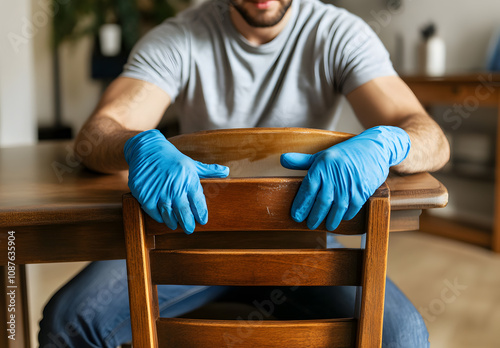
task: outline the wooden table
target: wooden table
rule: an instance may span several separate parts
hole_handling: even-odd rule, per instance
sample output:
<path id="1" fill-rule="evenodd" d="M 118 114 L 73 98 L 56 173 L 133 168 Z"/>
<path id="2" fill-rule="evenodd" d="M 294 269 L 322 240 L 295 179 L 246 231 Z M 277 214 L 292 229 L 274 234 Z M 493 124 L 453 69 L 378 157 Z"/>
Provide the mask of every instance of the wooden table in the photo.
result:
<path id="1" fill-rule="evenodd" d="M 408 84 L 422 104 L 427 108 L 433 105 L 453 105 L 459 107 L 457 112 L 450 113 L 447 118 L 453 131 L 459 128 L 464 119 L 479 107 L 495 107 L 498 111 L 498 117 L 495 167 L 495 195 L 494 222 L 492 231 L 472 227 L 461 222 L 424 215 L 421 222 L 426 232 L 445 236 L 490 248 L 500 254 L 500 74 L 486 73 L 474 73 L 476 74 L 453 75 L 441 77 L 411 76 L 403 77 L 404 81 Z"/>
<path id="2" fill-rule="evenodd" d="M 0 265 L 7 265 L 8 231 L 15 231 L 15 265 L 35 263 L 121 259 L 125 258 L 125 248 L 122 221 L 122 195 L 129 191 L 127 184 L 127 173 L 108 175 L 97 174 L 83 168 L 75 158 L 69 142 L 48 142 L 34 146 L 0 149 Z M 419 217 L 422 209 L 444 207 L 447 203 L 447 192 L 443 185 L 427 173 L 408 176 L 392 176 L 387 180 L 391 191 L 391 231 L 405 231 L 418 229 Z M 1 284 L 5 290 L 7 284 Z"/>

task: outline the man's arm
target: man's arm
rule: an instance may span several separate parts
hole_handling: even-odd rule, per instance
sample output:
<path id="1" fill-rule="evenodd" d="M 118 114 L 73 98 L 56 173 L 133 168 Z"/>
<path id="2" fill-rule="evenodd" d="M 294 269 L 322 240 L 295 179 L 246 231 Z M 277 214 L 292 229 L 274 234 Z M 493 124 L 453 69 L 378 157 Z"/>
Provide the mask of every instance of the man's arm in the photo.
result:
<path id="1" fill-rule="evenodd" d="M 130 78 L 119 78 L 113 82 L 104 95 L 95 112 L 80 131 L 75 142 L 75 150 L 88 168 L 98 171 L 108 173 L 129 169 L 128 185 L 133 195 L 149 215 L 158 222 L 164 222 L 170 229 L 176 229 L 178 223 L 188 233 L 193 233 L 196 223 L 205 224 L 208 219 L 206 203 L 199 178 L 227 177 L 229 168 L 215 164 L 206 164 L 195 161 L 181 153 L 158 131 L 153 129 L 158 123 L 171 100 L 168 94 L 155 85 Z M 92 147 L 85 146 L 85 144 L 98 144 Z"/>
<path id="2" fill-rule="evenodd" d="M 93 170 L 105 173 L 110 173 L 122 170 L 126 170 L 128 166 L 125 160 L 123 149 L 127 140 L 143 131 L 156 127 L 168 106 L 171 100 L 168 94 L 154 84 L 130 78 L 120 77 L 109 86 L 93 114 L 81 129 L 75 141 L 75 151 L 82 159 L 84 165 Z M 98 145 L 93 147 L 86 146 L 87 142 Z"/>
<path id="3" fill-rule="evenodd" d="M 281 162 L 284 167 L 294 169 L 309 170 L 302 183 L 292 205 L 291 215 L 294 220 L 301 222 L 307 218 L 307 224 L 310 229 L 316 229 L 322 221 L 326 219 L 326 226 L 329 231 L 335 230 L 342 220 L 350 220 L 357 214 L 366 201 L 385 180 L 391 166 L 402 173 L 410 173 L 435 170 L 443 166 L 449 158 L 449 145 L 439 126 L 427 115 L 414 95 L 399 77 L 384 77 L 374 79 L 351 92 L 347 97 L 360 121 L 368 129 L 359 135 L 312 155 L 307 154 L 287 153 L 282 155 Z"/>
<path id="4" fill-rule="evenodd" d="M 407 158 L 402 163 L 392 168 L 401 173 L 412 173 L 437 170 L 444 166 L 449 159 L 450 151 L 448 142 L 444 134 L 435 121 L 431 119 L 408 86 L 398 76 L 390 76 L 377 78 L 361 86 L 349 94 L 347 98 L 363 126 L 369 128 L 379 125 L 387 125 L 400 127 L 408 133 L 411 141 L 411 147 Z"/>

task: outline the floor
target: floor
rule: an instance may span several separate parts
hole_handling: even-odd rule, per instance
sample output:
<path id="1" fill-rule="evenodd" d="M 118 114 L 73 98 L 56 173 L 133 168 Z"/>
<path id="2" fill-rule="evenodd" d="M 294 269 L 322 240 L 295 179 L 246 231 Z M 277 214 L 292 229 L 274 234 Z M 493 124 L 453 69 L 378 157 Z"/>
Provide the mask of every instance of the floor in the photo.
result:
<path id="1" fill-rule="evenodd" d="M 437 237 L 420 233 L 391 233 L 389 253 L 388 273 L 391 278 L 407 295 L 424 317 L 430 331 L 431 348 L 500 348 L 500 256 L 483 249 Z M 31 319 L 32 338 L 36 337 L 37 325 L 44 304 L 50 294 L 66 279 L 83 267 L 83 263 L 71 264 L 43 265 L 29 265 L 29 275 Z M 357 240 L 343 238 L 343 243 L 351 245 L 359 245 Z"/>
<path id="2" fill-rule="evenodd" d="M 404 292 L 423 316 L 429 330 L 431 348 L 500 348 L 500 256 L 484 249 L 417 232 L 413 233 L 391 233 L 388 262 L 388 275 Z M 343 243 L 348 243 L 344 238 Z"/>

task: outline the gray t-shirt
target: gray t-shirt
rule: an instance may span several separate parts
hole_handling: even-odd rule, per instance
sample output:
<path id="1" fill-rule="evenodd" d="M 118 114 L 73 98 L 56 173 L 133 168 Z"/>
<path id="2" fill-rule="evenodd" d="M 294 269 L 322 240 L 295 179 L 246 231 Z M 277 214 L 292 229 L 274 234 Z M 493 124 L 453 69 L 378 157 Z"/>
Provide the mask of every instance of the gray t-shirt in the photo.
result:
<path id="1" fill-rule="evenodd" d="M 143 80 L 159 86 L 171 97 L 173 109 L 179 120 L 181 132 L 185 133 L 209 129 L 255 127 L 304 127 L 334 130 L 340 112 L 339 107 L 340 98 L 365 83 L 377 77 L 395 75 L 388 53 L 374 32 L 359 18 L 345 10 L 314 0 L 292 0 L 292 16 L 282 32 L 270 42 L 259 46 L 252 45 L 234 28 L 229 15 L 228 0 L 212 0 L 183 12 L 176 17 L 165 21 L 145 36 L 134 48 L 122 76 Z"/>

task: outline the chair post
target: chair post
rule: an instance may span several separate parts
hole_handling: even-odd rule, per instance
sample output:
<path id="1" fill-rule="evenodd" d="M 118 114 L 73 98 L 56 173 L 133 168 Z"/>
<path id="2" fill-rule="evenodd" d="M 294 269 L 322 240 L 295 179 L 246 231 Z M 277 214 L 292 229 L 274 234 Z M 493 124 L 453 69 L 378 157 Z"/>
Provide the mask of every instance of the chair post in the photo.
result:
<path id="1" fill-rule="evenodd" d="M 149 252 L 153 244 L 153 237 L 146 236 L 144 225 L 144 220 L 139 203 L 134 199 L 132 195 L 128 194 L 123 197 L 123 213 L 127 258 L 127 269 L 129 292 L 132 332 L 136 333 L 141 332 L 141 335 L 133 335 L 133 347 L 157 347 L 157 336 L 156 321 L 159 316 L 156 286 L 152 286 L 150 268 Z M 134 308 L 141 308 L 141 310 L 131 310 Z"/>
<path id="2" fill-rule="evenodd" d="M 363 262 L 363 269 L 361 307 L 361 313 L 358 323 L 357 348 L 368 348 L 381 347 L 382 341 L 383 315 L 385 292 L 387 260 L 390 214 L 389 188 L 384 183 L 367 202 L 366 241 L 366 245 Z M 366 289 L 372 289 L 367 292 Z"/>

